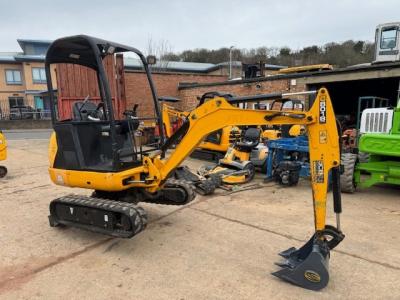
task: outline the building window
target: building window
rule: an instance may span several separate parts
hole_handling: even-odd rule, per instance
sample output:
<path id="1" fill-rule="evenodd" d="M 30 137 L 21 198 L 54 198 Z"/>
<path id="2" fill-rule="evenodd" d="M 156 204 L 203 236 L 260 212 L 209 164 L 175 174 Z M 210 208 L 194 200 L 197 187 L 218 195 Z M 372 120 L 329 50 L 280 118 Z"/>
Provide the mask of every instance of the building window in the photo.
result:
<path id="1" fill-rule="evenodd" d="M 45 68 L 32 68 L 32 75 L 33 83 L 45 84 L 46 83 L 46 79 Z"/>
<path id="2" fill-rule="evenodd" d="M 24 101 L 23 97 L 9 97 L 8 100 L 9 100 L 9 104 L 10 108 L 13 108 L 18 106 L 22 106 L 24 105 Z"/>
<path id="3" fill-rule="evenodd" d="M 397 27 L 389 27 L 391 28 L 386 28 L 382 30 L 381 39 L 381 49 L 388 49 L 395 48 L 396 46 L 397 33 L 398 29 Z"/>
<path id="4" fill-rule="evenodd" d="M 6 70 L 6 83 L 9 84 L 14 84 L 21 85 L 22 83 L 21 75 L 21 71 L 19 70 Z"/>

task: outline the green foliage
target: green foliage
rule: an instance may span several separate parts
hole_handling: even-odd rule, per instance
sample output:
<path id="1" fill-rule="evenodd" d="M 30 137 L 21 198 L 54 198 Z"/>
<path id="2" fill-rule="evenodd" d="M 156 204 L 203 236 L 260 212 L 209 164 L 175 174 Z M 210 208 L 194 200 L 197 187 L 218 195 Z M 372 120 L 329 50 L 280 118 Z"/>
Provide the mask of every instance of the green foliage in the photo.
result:
<path id="1" fill-rule="evenodd" d="M 340 43 L 331 42 L 321 46 L 314 45 L 305 47 L 298 50 L 291 49 L 285 46 L 280 48 L 274 47 L 263 47 L 248 49 L 239 49 L 233 48 L 232 55 L 233 60 L 241 61 L 245 63 L 256 63 L 262 61 L 266 63 L 289 66 L 294 66 L 326 63 L 331 64 L 337 67 L 343 67 L 363 63 L 372 62 L 374 53 L 374 43 L 366 41 L 357 41 L 350 40 Z M 181 53 L 169 53 L 163 56 L 164 59 L 170 60 L 192 62 L 215 63 L 213 64 L 229 61 L 229 48 L 223 48 L 212 50 L 201 48 L 202 49 L 186 50 Z"/>

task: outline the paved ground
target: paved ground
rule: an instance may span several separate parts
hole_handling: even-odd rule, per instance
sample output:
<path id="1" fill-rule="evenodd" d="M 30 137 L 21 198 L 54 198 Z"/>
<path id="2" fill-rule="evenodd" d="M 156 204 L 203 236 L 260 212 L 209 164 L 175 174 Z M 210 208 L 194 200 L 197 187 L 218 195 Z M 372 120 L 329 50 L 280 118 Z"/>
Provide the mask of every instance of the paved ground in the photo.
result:
<path id="1" fill-rule="evenodd" d="M 279 259 L 276 253 L 291 246 L 298 246 L 313 233 L 311 191 L 307 182 L 303 181 L 298 187 L 285 189 L 269 184 L 261 188 L 232 194 L 198 198 L 192 205 L 177 207 L 143 205 L 148 211 L 151 220 L 147 230 L 130 240 L 119 240 L 85 232 L 75 229 L 52 229 L 47 222 L 48 202 L 72 190 L 52 185 L 47 177 L 47 142 L 38 140 L 9 140 L 9 158 L 5 163 L 9 169 L 9 176 L 0 181 L 0 299 L 272 299 L 344 298 L 351 299 L 400 299 L 400 262 L 399 258 L 400 238 L 398 231 L 400 227 L 400 190 L 393 188 L 376 188 L 359 192 L 353 195 L 344 195 L 344 210 L 342 224 L 347 237 L 337 249 L 331 253 L 330 269 L 331 277 L 329 286 L 321 292 L 308 291 L 283 282 L 270 275 L 276 268 L 273 263 Z M 194 160 L 188 162 L 192 166 L 201 164 Z M 329 220 L 332 224 L 334 219 L 330 212 Z M 89 193 L 78 189 L 74 193 Z"/>
<path id="2" fill-rule="evenodd" d="M 50 137 L 52 130 L 50 129 L 43 129 L 25 130 L 21 129 L 23 130 L 3 130 L 4 134 L 6 135 L 8 140 L 18 140 L 37 139 L 47 139 Z"/>

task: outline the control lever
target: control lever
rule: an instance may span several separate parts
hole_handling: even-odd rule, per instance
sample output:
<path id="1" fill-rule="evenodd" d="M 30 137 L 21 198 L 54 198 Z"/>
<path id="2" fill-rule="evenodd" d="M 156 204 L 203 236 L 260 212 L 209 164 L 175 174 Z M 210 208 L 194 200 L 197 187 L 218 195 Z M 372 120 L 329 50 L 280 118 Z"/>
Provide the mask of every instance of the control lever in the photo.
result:
<path id="1" fill-rule="evenodd" d="M 87 95 L 82 103 L 82 104 L 79 109 L 79 111 L 78 109 L 79 115 L 82 121 L 82 118 L 83 120 L 81 112 L 86 103 L 89 101 L 90 97 L 90 95 Z"/>

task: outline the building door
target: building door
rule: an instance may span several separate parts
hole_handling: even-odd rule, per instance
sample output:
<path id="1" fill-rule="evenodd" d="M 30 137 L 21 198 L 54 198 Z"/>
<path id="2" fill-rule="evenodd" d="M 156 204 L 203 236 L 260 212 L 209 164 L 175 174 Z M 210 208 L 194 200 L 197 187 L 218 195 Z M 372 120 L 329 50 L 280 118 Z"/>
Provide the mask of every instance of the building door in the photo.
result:
<path id="1" fill-rule="evenodd" d="M 24 101 L 23 97 L 10 97 L 8 98 L 9 102 L 9 107 L 12 108 L 20 106 L 23 106 L 24 105 Z"/>
<path id="2" fill-rule="evenodd" d="M 44 108 L 44 104 L 43 99 L 39 96 L 34 96 L 34 100 L 35 108 L 38 109 L 43 110 Z"/>

